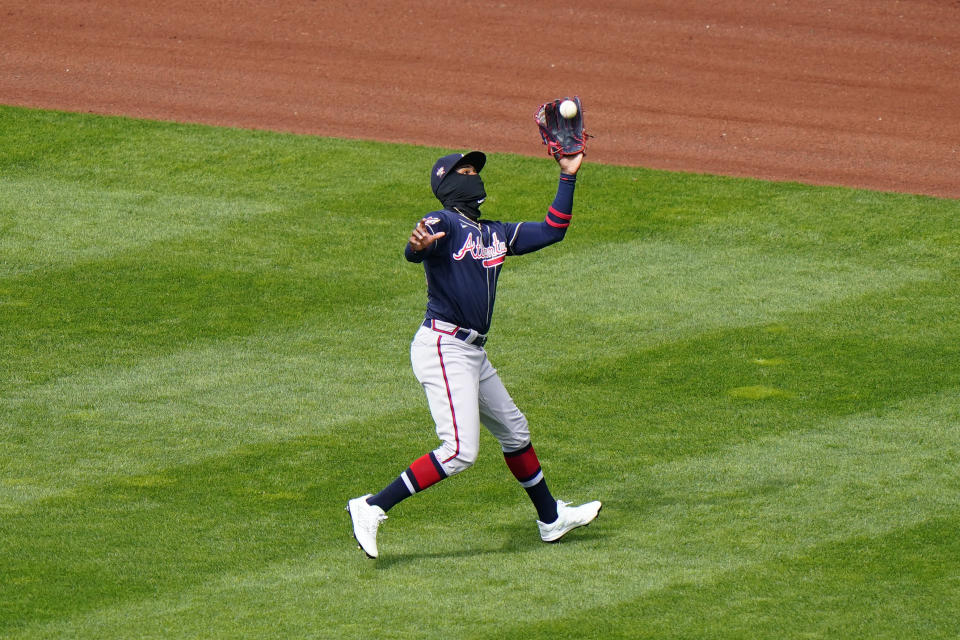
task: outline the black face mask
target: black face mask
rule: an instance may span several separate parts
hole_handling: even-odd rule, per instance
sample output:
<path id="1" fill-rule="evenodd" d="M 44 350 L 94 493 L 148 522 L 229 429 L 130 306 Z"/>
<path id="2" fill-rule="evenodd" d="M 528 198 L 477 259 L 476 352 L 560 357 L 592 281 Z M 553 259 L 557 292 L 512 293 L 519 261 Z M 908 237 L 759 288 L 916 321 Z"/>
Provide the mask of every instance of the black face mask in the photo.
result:
<path id="1" fill-rule="evenodd" d="M 478 219 L 480 214 L 479 207 L 486 198 L 483 182 L 479 175 L 471 175 L 452 172 L 442 181 L 437 190 L 437 197 L 446 208 L 458 210 L 474 219 Z"/>

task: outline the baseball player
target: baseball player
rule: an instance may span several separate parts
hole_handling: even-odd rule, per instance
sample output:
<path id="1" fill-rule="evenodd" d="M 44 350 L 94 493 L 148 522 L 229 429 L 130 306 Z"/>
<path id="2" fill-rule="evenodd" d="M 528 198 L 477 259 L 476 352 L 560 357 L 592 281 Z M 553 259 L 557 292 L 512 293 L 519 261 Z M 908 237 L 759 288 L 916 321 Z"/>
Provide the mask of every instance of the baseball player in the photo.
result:
<path id="1" fill-rule="evenodd" d="M 440 446 L 419 458 L 376 495 L 369 494 L 349 500 L 347 507 L 359 547 L 371 558 L 378 557 L 377 532 L 388 511 L 399 502 L 473 465 L 477 458 L 481 423 L 499 440 L 507 466 L 534 503 L 541 540 L 554 543 L 571 530 L 591 523 L 602 507 L 598 500 L 576 507 L 552 497 L 531 441 L 527 421 L 507 392 L 484 349 L 494 307 L 497 282 L 505 257 L 536 251 L 563 239 L 571 220 L 576 177 L 584 154 L 557 157 L 561 172 L 556 195 L 542 222 L 510 223 L 481 219 L 479 208 L 487 196 L 480 174 L 487 157 L 475 150 L 465 155 L 457 153 L 438 158 L 431 171 L 431 189 L 444 208 L 422 217 L 410 235 L 405 251 L 406 260 L 424 265 L 427 283 L 427 305 L 425 317 L 409 348 L 413 370 L 425 392 L 440 441 Z"/>

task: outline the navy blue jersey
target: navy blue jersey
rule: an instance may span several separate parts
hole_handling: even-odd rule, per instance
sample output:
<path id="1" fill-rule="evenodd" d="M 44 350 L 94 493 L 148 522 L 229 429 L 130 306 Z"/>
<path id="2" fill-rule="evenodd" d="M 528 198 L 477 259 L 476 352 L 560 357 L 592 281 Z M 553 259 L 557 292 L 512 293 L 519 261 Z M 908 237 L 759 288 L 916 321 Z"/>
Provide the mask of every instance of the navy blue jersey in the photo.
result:
<path id="1" fill-rule="evenodd" d="M 561 174 L 556 196 L 543 221 L 519 223 L 472 219 L 455 211 L 445 210 L 433 211 L 422 219 L 430 233 L 446 233 L 424 251 L 417 252 L 406 246 L 405 254 L 407 261 L 423 263 L 427 281 L 427 301 L 426 318 L 440 320 L 485 334 L 489 331 L 495 301 L 497 281 L 505 258 L 538 250 L 563 239 L 571 219 L 575 176 Z"/>

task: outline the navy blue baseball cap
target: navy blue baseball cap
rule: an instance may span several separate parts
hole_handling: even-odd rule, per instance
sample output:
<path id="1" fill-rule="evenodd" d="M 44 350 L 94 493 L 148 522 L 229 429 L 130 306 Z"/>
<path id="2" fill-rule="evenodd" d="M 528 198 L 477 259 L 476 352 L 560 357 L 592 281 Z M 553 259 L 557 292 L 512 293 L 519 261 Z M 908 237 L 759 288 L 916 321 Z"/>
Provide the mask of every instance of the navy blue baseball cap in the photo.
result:
<path id="1" fill-rule="evenodd" d="M 430 184 L 435 197 L 441 181 L 451 172 L 459 166 L 468 164 L 473 166 L 479 174 L 485 164 L 486 160 L 485 154 L 479 151 L 472 151 L 466 154 L 455 153 L 444 156 L 437 160 L 431 171 Z"/>

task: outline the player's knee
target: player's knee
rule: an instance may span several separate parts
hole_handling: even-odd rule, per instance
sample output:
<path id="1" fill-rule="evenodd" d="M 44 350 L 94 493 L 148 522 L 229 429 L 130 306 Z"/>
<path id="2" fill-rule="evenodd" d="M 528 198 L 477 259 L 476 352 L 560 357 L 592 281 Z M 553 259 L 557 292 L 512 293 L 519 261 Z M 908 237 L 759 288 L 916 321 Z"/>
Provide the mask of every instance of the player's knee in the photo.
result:
<path id="1" fill-rule="evenodd" d="M 512 431 L 507 435 L 500 439 L 500 443 L 503 451 L 515 451 L 524 447 L 530 443 L 531 438 L 529 430 L 524 419 L 523 424 Z"/>
<path id="2" fill-rule="evenodd" d="M 448 476 L 457 474 L 467 470 L 469 468 L 475 463 L 476 459 L 475 457 L 458 456 L 449 460 L 443 464 L 444 469 L 448 472 Z"/>
<path id="3" fill-rule="evenodd" d="M 476 461 L 478 457 L 478 451 L 474 448 L 467 448 L 461 447 L 459 450 L 445 451 L 446 447 L 441 447 L 438 459 L 442 461 L 441 464 L 448 476 L 463 472 L 472 466 Z"/>
<path id="4" fill-rule="evenodd" d="M 516 451 L 524 447 L 530 443 L 531 436 L 526 418 L 518 411 L 515 419 L 501 422 L 499 428 L 491 430 L 497 438 L 504 452 Z"/>

